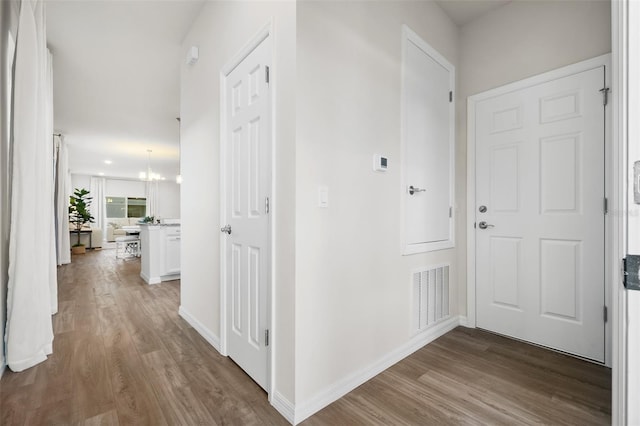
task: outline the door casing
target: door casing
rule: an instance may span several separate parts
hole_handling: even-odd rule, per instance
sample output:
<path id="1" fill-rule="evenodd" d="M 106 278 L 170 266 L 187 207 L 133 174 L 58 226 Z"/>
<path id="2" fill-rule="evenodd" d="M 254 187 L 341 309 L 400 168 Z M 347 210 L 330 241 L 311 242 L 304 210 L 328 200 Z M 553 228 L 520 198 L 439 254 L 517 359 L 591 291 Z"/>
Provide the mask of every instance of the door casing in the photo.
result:
<path id="1" fill-rule="evenodd" d="M 271 189 L 270 212 L 270 242 L 269 246 L 270 256 L 267 291 L 267 326 L 270 334 L 269 345 L 267 349 L 267 374 L 268 380 L 267 389 L 269 400 L 273 394 L 275 386 L 273 362 L 276 348 L 275 341 L 275 322 L 273 316 L 275 311 L 273 295 L 274 294 L 276 254 L 275 246 L 276 200 L 275 180 L 276 172 L 275 148 L 276 120 L 275 97 L 276 86 L 274 77 L 276 68 L 274 50 L 274 42 L 271 46 L 270 86 L 272 95 L 270 104 L 271 112 L 271 144 L 270 148 L 271 156 L 271 181 L 269 185 Z M 226 148 L 227 144 L 226 88 L 226 78 L 246 57 L 266 39 L 274 36 L 274 27 L 273 20 L 269 20 L 222 68 L 220 72 L 220 198 L 220 227 L 225 225 L 227 218 L 227 199 L 228 185 L 226 176 L 228 153 Z M 227 342 L 227 308 L 228 280 L 226 268 L 227 257 L 225 248 L 226 238 L 220 238 L 220 353 L 228 357 Z"/>
<path id="2" fill-rule="evenodd" d="M 547 72 L 468 97 L 467 105 L 467 237 L 467 326 L 476 328 L 476 243 L 474 222 L 476 202 L 476 163 L 475 116 L 476 104 L 481 101 L 499 95 L 550 81 L 605 65 L 605 79 L 607 87 L 611 87 L 611 55 L 607 54 L 598 57 Z M 605 110 L 605 196 L 610 200 L 610 205 L 616 189 L 612 184 L 613 166 L 611 134 L 611 109 L 610 104 Z M 612 263 L 611 253 L 613 245 L 612 212 L 605 216 L 605 277 L 611 277 Z M 611 367 L 612 349 L 612 320 L 613 312 L 609 313 L 605 329 L 605 364 Z M 611 312 L 612 301 L 612 288 L 609 278 L 604 282 L 605 290 L 605 304 Z"/>

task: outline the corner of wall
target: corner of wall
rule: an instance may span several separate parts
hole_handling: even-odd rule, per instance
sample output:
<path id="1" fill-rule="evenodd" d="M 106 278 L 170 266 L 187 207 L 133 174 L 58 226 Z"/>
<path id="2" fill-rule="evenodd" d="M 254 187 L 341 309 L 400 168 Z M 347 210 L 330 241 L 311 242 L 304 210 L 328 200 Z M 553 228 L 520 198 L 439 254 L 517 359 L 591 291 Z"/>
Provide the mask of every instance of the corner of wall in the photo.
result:
<path id="1" fill-rule="evenodd" d="M 376 361 L 356 371 L 339 381 L 323 389 L 311 398 L 294 406 L 295 415 L 293 425 L 301 422 L 358 387 L 390 367 L 462 324 L 462 317 L 453 316 L 436 324 L 423 332 L 415 336 L 406 343 L 380 358 Z"/>
<path id="2" fill-rule="evenodd" d="M 216 335 L 193 316 L 181 305 L 178 312 L 181 317 L 190 325 L 210 344 L 219 352 L 221 351 L 220 346 L 220 341 L 219 336 Z"/>

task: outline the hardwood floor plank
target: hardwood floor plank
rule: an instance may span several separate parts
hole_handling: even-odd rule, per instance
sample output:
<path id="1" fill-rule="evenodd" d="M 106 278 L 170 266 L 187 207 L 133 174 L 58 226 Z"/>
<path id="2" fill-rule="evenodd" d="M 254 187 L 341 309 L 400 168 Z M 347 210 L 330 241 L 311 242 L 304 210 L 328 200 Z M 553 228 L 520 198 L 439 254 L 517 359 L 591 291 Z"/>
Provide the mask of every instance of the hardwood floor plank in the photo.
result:
<path id="1" fill-rule="evenodd" d="M 202 425 L 213 425 L 217 424 L 200 400 L 193 395 L 188 381 L 181 372 L 173 358 L 163 349 L 143 356 L 144 366 L 151 385 L 169 424 Z"/>
<path id="2" fill-rule="evenodd" d="M 116 260 L 114 250 L 101 250 L 74 257 L 72 264 L 58 268 L 59 286 L 59 312 L 54 318 L 54 353 L 44 362 L 22 373 L 6 372 L 0 382 L 0 425 L 288 425 L 287 421 L 269 404 L 266 393 L 247 376 L 230 358 L 223 357 L 178 314 L 180 280 L 149 286 L 140 279 L 140 259 Z M 406 358 L 306 420 L 306 425 L 561 425 L 604 425 L 610 423 L 611 371 L 602 366 L 476 329 L 457 328 Z"/>
<path id="3" fill-rule="evenodd" d="M 398 422 L 414 424 L 501 424 L 604 425 L 610 423 L 610 369 L 541 348 L 478 330 L 458 328 L 408 357 L 321 411 L 303 423 L 312 425 L 335 424 L 339 419 L 356 424 L 365 419 L 372 424 L 390 424 Z M 396 418 L 391 419 L 370 414 L 371 412 L 396 413 Z"/>
<path id="4" fill-rule="evenodd" d="M 119 426 L 117 411 L 114 409 L 106 412 L 102 413 L 78 423 L 78 426 Z"/>

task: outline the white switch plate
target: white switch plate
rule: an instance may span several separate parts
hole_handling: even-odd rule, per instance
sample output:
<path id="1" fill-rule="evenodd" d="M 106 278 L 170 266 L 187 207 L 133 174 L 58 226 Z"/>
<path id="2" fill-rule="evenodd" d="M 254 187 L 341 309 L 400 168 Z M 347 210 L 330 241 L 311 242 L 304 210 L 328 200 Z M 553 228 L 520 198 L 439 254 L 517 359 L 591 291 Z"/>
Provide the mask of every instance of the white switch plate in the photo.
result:
<path id="1" fill-rule="evenodd" d="M 328 187 L 326 186 L 319 186 L 318 189 L 318 207 L 323 208 L 327 208 L 328 206 Z"/>

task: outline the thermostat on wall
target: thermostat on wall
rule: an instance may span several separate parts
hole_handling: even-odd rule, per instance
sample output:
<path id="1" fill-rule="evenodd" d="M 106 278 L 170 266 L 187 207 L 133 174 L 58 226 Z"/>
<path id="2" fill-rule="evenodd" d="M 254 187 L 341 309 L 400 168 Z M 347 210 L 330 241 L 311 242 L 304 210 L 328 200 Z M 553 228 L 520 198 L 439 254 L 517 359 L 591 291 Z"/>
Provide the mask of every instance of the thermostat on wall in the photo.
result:
<path id="1" fill-rule="evenodd" d="M 388 165 L 388 158 L 380 155 L 374 154 L 373 159 L 373 170 L 376 171 L 387 171 Z"/>

